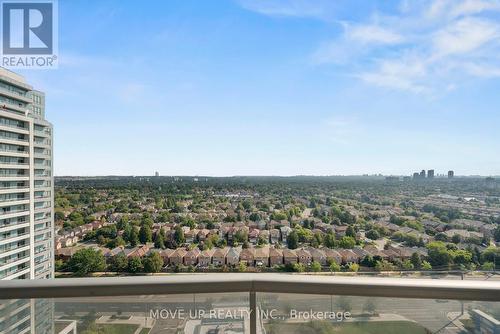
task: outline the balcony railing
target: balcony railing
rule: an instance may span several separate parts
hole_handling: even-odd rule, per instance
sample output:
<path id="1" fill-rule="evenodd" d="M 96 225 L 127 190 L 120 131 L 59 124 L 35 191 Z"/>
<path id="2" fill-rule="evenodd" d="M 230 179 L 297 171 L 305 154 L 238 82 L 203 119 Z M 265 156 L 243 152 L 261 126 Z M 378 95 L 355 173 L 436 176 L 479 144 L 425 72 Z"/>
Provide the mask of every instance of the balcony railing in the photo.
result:
<path id="1" fill-rule="evenodd" d="M 131 330 L 147 334 L 152 327 L 154 333 L 215 333 L 219 332 L 264 333 L 292 333 L 367 332 L 359 329 L 374 327 L 374 332 L 411 333 L 485 331 L 500 325 L 497 320 L 500 298 L 500 281 L 472 281 L 346 277 L 311 275 L 273 274 L 227 274 L 203 274 L 144 277 L 90 278 L 4 281 L 0 286 L 0 299 L 54 298 L 56 319 L 75 320 L 79 326 L 88 326 L 91 318 L 94 331 L 104 330 L 106 326 L 136 326 Z"/>
<path id="2" fill-rule="evenodd" d="M 27 270 L 29 268 L 25 267 L 21 267 L 23 268 L 18 268 L 11 270 L 6 270 L 2 272 L 0 272 L 0 279 L 4 279 L 4 278 L 18 274 Z"/>
<path id="3" fill-rule="evenodd" d="M 4 259 L 0 260 L 0 267 L 4 266 L 11 263 L 23 260 L 29 258 L 29 255 L 25 255 L 25 256 L 18 257 L 14 257 L 6 259 Z"/>

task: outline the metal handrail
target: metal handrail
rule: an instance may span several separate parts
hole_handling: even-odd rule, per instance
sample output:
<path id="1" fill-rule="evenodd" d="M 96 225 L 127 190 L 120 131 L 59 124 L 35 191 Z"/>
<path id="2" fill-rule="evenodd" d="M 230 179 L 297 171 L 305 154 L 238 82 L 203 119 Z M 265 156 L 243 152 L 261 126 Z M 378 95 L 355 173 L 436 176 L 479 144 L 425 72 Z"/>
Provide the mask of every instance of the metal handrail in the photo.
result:
<path id="1" fill-rule="evenodd" d="M 74 278 L 43 280 L 27 280 L 3 281 L 0 285 L 0 299 L 33 298 L 93 297 L 110 296 L 153 295 L 207 293 L 241 292 L 256 293 L 283 293 L 362 296 L 404 298 L 443 299 L 485 301 L 500 301 L 500 282 L 494 281 L 469 281 L 393 278 L 337 277 L 288 274 L 251 274 L 223 273 L 221 274 L 177 274 L 169 276 L 146 276 L 99 278 Z"/>

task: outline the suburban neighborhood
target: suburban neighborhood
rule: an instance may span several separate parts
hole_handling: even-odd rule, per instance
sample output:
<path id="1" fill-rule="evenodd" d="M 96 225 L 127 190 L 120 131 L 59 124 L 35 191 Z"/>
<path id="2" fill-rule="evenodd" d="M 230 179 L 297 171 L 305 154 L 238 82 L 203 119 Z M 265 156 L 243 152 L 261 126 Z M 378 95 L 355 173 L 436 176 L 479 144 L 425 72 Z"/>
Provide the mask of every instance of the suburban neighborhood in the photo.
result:
<path id="1" fill-rule="evenodd" d="M 291 187 L 286 195 L 278 196 L 265 190 L 265 182 L 249 180 L 250 185 L 236 182 L 225 189 L 216 184 L 221 180 L 208 180 L 153 177 L 129 180 L 117 179 L 114 186 L 104 185 L 102 180 L 60 180 L 56 200 L 56 222 L 59 227 L 55 242 L 55 253 L 58 270 L 83 274 L 93 271 L 124 273 L 148 272 L 273 271 L 347 271 L 351 272 L 404 270 L 411 271 L 468 270 L 494 270 L 498 251 L 496 244 L 499 238 L 498 223 L 500 208 L 497 197 L 464 201 L 457 192 L 473 181 L 442 182 L 455 194 L 442 197 L 447 199 L 442 206 L 428 205 L 428 198 L 436 195 L 433 191 L 434 183 L 411 183 L 413 191 L 427 190 L 427 196 L 401 195 L 396 192 L 408 183 L 395 184 L 385 181 L 369 181 L 370 187 L 362 188 L 375 191 L 386 188 L 394 192 L 379 196 L 356 187 L 365 184 L 363 180 L 347 182 L 329 181 L 319 186 L 309 181 L 297 181 L 301 187 L 283 182 L 283 187 Z M 162 196 L 162 189 L 183 187 L 183 193 Z M 308 187 L 323 191 L 313 196 L 306 195 Z M 98 261 L 99 265 L 85 266 L 86 262 Z M 134 187 L 141 188 L 140 196 Z M 129 185 L 123 189 L 122 183 Z"/>

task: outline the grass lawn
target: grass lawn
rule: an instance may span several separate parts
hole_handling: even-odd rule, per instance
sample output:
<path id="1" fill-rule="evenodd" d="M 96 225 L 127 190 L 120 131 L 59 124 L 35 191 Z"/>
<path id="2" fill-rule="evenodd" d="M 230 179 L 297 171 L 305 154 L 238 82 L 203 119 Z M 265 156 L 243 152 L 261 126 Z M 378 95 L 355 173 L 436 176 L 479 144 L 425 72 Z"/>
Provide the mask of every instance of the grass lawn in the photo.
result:
<path id="1" fill-rule="evenodd" d="M 92 324 L 88 329 L 83 331 L 81 334 L 132 334 L 136 331 L 138 327 L 137 325 L 119 324 Z"/>
<path id="2" fill-rule="evenodd" d="M 325 321 L 318 321 L 314 322 L 299 324 L 272 324 L 266 325 L 266 329 L 269 334 L 399 334 L 403 333 L 408 334 L 427 334 L 431 333 L 423 327 L 415 323 L 403 321 L 385 322 L 369 322 L 347 323 L 337 323 L 333 324 Z"/>
<path id="3" fill-rule="evenodd" d="M 149 333 L 151 329 L 149 328 L 142 328 L 140 332 L 140 334 L 147 334 Z"/>

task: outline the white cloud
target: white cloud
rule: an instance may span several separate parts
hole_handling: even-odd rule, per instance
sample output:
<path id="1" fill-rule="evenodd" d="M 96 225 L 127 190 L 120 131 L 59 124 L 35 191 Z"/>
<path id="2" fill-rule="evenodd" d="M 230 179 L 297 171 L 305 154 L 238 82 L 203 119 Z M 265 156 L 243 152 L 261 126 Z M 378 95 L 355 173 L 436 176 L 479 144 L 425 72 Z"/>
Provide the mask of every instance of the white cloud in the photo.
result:
<path id="1" fill-rule="evenodd" d="M 500 11 L 500 0 L 423 0 L 419 1 L 401 0 L 393 12 L 374 11 L 369 17 L 348 21 L 335 15 L 343 11 L 338 7 L 342 2 L 319 0 L 237 0 L 246 8 L 269 16 L 309 17 L 340 23 L 342 31 L 337 38 L 322 42 L 310 57 L 313 64 L 325 66 L 331 64 L 341 67 L 353 76 L 370 85 L 420 94 L 451 91 L 460 88 L 460 82 L 468 77 L 493 78 L 500 76 L 500 20 L 493 19 Z"/>
<path id="2" fill-rule="evenodd" d="M 405 39 L 401 35 L 388 29 L 375 25 L 357 25 L 359 26 L 348 27 L 346 30 L 346 34 L 348 39 L 353 41 L 357 41 L 364 44 L 395 44 L 400 43 Z"/>
<path id="3" fill-rule="evenodd" d="M 436 1 L 431 1 L 431 3 L 427 10 L 424 13 L 427 18 L 433 18 L 440 17 L 445 13 L 447 9 L 453 1 L 457 1 L 455 0 L 434 0 Z"/>
<path id="4" fill-rule="evenodd" d="M 298 17 L 306 17 L 325 18 L 329 13 L 328 9 L 332 6 L 332 2 L 321 0 L 238 0 L 241 6 L 247 9 L 264 15 L 273 16 Z"/>
<path id="5" fill-rule="evenodd" d="M 343 23 L 344 33 L 342 37 L 336 40 L 327 42 L 320 46 L 312 56 L 313 63 L 318 64 L 332 63 L 343 64 L 353 58 L 368 52 L 373 48 L 385 45 L 394 45 L 404 42 L 404 37 L 401 35 L 388 29 L 375 25 L 354 25 Z"/>
<path id="6" fill-rule="evenodd" d="M 473 63 L 465 63 L 458 66 L 460 66 L 467 72 L 472 75 L 478 77 L 485 78 L 489 78 L 500 77 L 500 65 L 481 65 Z"/>
<path id="7" fill-rule="evenodd" d="M 427 87 L 422 83 L 427 75 L 427 64 L 418 58 L 410 56 L 406 56 L 401 59 L 393 60 L 382 60 L 378 62 L 376 70 L 362 73 L 355 75 L 367 83 L 382 87 L 390 88 L 418 93 L 422 93 L 427 91 Z"/>
<path id="8" fill-rule="evenodd" d="M 478 14 L 487 11 L 500 11 L 500 3 L 497 1 L 492 1 L 470 0 L 466 0 L 453 7 L 450 13 L 451 17 L 456 17 L 464 15 Z"/>
<path id="9" fill-rule="evenodd" d="M 486 44 L 495 40 L 498 42 L 500 28 L 498 24 L 487 21 L 487 20 L 475 18 L 465 18 L 454 22 L 438 32 L 434 35 L 433 42 L 437 56 L 442 56 L 468 53 L 476 50 Z"/>
<path id="10" fill-rule="evenodd" d="M 450 91 L 459 88 L 460 79 L 470 76 L 479 78 L 498 77 L 500 70 L 500 22 L 494 21 L 489 14 L 500 9 L 498 1 L 466 0 L 431 0 L 419 5 L 403 0 L 400 5 L 398 14 L 375 13 L 370 17 L 359 22 L 344 23 L 344 32 L 336 39 L 322 44 L 311 56 L 315 64 L 331 63 L 344 66 L 347 71 L 364 82 L 375 86 L 421 94 Z"/>

